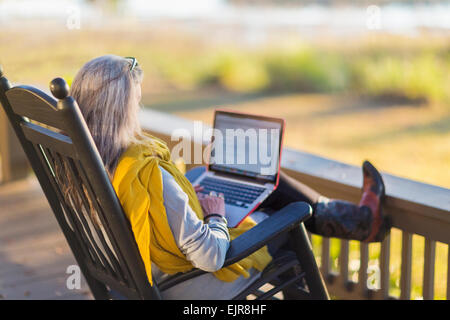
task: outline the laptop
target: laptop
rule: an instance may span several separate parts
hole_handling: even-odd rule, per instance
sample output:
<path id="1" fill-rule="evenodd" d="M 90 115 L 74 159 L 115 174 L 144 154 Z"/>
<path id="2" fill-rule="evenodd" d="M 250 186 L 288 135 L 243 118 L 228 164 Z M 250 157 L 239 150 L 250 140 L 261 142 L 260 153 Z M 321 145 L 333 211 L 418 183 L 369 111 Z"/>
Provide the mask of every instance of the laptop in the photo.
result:
<path id="1" fill-rule="evenodd" d="M 226 218 L 228 222 L 228 227 L 236 227 L 266 199 L 277 188 L 279 177 L 282 146 L 285 124 L 283 119 L 223 110 L 215 110 L 211 149 L 210 151 L 208 169 L 194 181 L 192 185 L 199 185 L 203 187 L 202 193 L 209 194 L 213 191 L 224 194 Z"/>

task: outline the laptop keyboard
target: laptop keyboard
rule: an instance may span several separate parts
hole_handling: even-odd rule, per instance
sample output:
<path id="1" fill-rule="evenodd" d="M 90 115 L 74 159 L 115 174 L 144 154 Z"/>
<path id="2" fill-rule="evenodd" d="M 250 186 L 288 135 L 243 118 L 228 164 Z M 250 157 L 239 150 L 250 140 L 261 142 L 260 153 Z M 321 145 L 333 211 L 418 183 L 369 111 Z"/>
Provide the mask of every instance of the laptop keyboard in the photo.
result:
<path id="1" fill-rule="evenodd" d="M 207 177 L 200 182 L 200 184 L 204 189 L 200 192 L 208 195 L 211 191 L 215 191 L 217 194 L 222 193 L 224 194 L 225 202 L 227 204 L 241 207 L 246 208 L 258 198 L 266 189 L 264 188 L 252 186 L 247 185 L 228 181 L 220 179 L 216 179 L 209 177 Z"/>

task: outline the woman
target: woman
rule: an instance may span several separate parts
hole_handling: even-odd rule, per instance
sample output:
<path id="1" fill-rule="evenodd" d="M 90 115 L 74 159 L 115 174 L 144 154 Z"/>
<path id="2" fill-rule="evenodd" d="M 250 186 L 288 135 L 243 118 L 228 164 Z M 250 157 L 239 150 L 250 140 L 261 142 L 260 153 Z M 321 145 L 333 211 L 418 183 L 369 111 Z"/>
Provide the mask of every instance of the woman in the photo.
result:
<path id="1" fill-rule="evenodd" d="M 170 299 L 229 299 L 235 296 L 257 278 L 279 248 L 289 246 L 284 241 L 272 243 L 232 266 L 222 268 L 230 240 L 252 227 L 267 216 L 263 211 L 277 210 L 294 201 L 307 201 L 313 208 L 313 217 L 306 222 L 306 227 L 312 232 L 329 237 L 335 237 L 365 241 L 381 241 L 387 233 L 387 224 L 380 207 L 384 196 L 384 186 L 380 174 L 369 162 L 363 164 L 364 181 L 362 198 L 359 205 L 340 200 L 328 199 L 282 172 L 278 189 L 263 203 L 258 211 L 248 217 L 236 228 L 227 229 L 223 195 L 202 195 L 170 160 L 170 153 L 165 143 L 141 131 L 138 118 L 143 73 L 134 58 L 124 58 L 112 55 L 107 55 L 91 60 L 82 67 L 72 83 L 71 94 L 78 103 L 122 205 L 129 220 L 144 263 L 150 283 L 157 282 L 174 273 L 187 271 L 195 267 L 210 272 L 162 292 L 163 297 Z"/>

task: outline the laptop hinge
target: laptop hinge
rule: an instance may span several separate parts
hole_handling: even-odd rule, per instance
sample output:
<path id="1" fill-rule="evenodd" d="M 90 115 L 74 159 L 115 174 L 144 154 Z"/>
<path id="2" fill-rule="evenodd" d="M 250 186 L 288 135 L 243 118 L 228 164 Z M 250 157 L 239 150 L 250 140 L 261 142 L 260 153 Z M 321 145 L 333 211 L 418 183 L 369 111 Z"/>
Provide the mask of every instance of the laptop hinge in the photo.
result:
<path id="1" fill-rule="evenodd" d="M 236 175 L 228 173 L 224 173 L 219 171 L 213 171 L 215 176 L 222 177 L 232 179 L 237 179 L 246 182 L 256 184 L 263 186 L 268 183 L 274 184 L 272 183 L 274 182 L 265 180 L 257 179 L 252 177 L 248 177 L 240 175 Z"/>

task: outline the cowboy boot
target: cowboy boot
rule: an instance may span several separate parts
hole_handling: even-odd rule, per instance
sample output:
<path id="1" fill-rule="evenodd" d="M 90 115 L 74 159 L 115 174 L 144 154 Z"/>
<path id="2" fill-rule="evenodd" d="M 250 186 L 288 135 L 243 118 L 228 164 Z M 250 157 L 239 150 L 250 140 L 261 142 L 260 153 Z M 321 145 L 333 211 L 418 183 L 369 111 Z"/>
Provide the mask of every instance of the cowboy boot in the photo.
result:
<path id="1" fill-rule="evenodd" d="M 363 180 L 362 195 L 359 206 L 347 201 L 332 199 L 321 197 L 315 206 L 312 232 L 317 233 L 326 237 L 332 237 L 355 240 L 366 242 L 379 242 L 384 239 L 389 230 L 389 221 L 387 217 L 383 215 L 381 206 L 385 195 L 385 187 L 381 175 L 370 162 L 364 161 L 362 168 L 363 170 Z"/>

